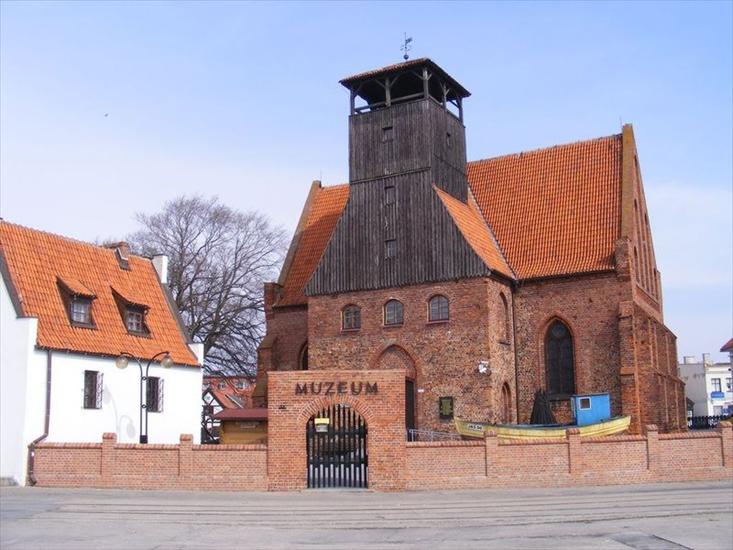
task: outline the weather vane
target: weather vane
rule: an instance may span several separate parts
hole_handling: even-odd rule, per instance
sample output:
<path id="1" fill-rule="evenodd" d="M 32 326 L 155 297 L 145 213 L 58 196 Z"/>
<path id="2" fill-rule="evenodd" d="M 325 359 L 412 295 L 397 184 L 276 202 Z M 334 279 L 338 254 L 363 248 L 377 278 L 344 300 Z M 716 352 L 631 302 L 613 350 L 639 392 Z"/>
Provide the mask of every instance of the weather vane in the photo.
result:
<path id="1" fill-rule="evenodd" d="M 403 57 L 406 62 L 409 58 L 409 54 L 408 53 L 411 49 L 411 45 L 410 45 L 413 39 L 412 37 L 407 37 L 406 33 L 404 33 L 404 43 L 400 48 L 404 53 Z"/>

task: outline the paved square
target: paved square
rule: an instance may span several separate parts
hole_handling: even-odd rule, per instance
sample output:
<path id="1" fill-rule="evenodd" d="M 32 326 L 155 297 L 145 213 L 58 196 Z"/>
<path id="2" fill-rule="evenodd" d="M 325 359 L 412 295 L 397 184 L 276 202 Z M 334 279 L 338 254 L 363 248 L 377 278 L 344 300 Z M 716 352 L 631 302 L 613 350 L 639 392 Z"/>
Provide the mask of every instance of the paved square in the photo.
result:
<path id="1" fill-rule="evenodd" d="M 487 491 L 423 492 L 391 494 L 356 491 L 317 490 L 298 493 L 216 493 L 4 488 L 0 491 L 1 549 L 146 549 L 233 548 L 262 549 L 325 548 L 329 549 L 426 548 L 464 549 L 509 548 L 675 549 L 690 548 L 709 550 L 733 548 L 733 482 L 708 482 L 641 486 Z"/>

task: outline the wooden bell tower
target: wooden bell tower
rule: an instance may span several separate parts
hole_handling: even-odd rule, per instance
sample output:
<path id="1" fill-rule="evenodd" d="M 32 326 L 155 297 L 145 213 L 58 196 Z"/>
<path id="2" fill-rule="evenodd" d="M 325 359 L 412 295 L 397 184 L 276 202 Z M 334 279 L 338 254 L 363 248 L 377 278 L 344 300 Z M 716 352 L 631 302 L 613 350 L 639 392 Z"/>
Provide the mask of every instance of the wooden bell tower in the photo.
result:
<path id="1" fill-rule="evenodd" d="M 467 243 L 447 211 L 439 192 L 444 192 L 465 204 L 468 198 L 463 100 L 471 94 L 429 58 L 421 58 L 352 76 L 340 81 L 350 92 L 349 143 L 349 198 L 323 255 L 306 288 L 307 296 L 394 287 L 488 275 L 488 268 Z"/>
<path id="2" fill-rule="evenodd" d="M 460 200 L 466 201 L 467 186 L 465 174 L 466 164 L 465 129 L 463 125 L 463 99 L 471 94 L 429 58 L 422 58 L 351 76 L 340 81 L 350 92 L 349 147 L 350 182 L 354 184 L 385 177 L 427 171 L 431 182 Z"/>

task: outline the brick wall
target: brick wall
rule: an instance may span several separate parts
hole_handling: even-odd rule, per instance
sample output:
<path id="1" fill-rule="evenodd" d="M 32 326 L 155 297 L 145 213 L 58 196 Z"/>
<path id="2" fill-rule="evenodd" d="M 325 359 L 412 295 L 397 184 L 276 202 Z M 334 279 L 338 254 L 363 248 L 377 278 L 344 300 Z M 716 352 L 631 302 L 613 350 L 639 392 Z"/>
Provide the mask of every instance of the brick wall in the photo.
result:
<path id="1" fill-rule="evenodd" d="M 522 442 L 500 441 L 492 434 L 483 441 L 467 442 L 407 443 L 406 462 L 407 473 L 406 488 L 412 490 L 475 488 L 557 487 L 584 485 L 599 485 L 733 479 L 733 432 L 730 423 L 722 423 L 718 431 L 691 433 L 659 434 L 655 426 L 648 426 L 646 435 L 617 436 L 601 438 L 580 438 L 576 430 L 568 430 L 567 439 L 559 442 L 543 441 Z"/>
<path id="2" fill-rule="evenodd" d="M 380 425 L 387 410 L 379 412 L 377 403 L 352 402 L 369 421 L 370 488 L 378 490 L 428 490 L 473 488 L 557 487 L 733 479 L 733 427 L 724 421 L 716 431 L 688 433 L 659 434 L 655 426 L 647 426 L 645 435 L 616 436 L 601 438 L 580 438 L 576 430 L 569 430 L 566 440 L 521 442 L 501 441 L 492 434 L 483 440 L 427 443 L 407 443 L 391 428 Z M 268 448 L 261 445 L 229 445 L 209 446 L 191 445 L 191 435 L 182 435 L 180 445 L 117 445 L 114 434 L 106 434 L 102 443 L 43 443 L 37 446 L 35 472 L 38 485 L 52 487 L 86 487 L 143 489 L 232 490 L 265 490 L 302 489 L 305 484 L 305 458 L 298 441 L 304 430 L 299 421 L 290 431 L 283 431 L 282 436 L 271 441 L 269 475 L 267 462 Z M 325 401 L 319 401 L 304 408 L 302 418 Z M 392 384 L 401 385 L 400 373 L 394 373 Z M 284 389 L 288 378 L 280 378 Z"/>
<path id="3" fill-rule="evenodd" d="M 511 291 L 502 283 L 492 279 L 470 279 L 459 281 L 309 298 L 308 319 L 309 362 L 311 369 L 342 370 L 404 368 L 415 377 L 416 395 L 416 428 L 453 432 L 452 421 L 439 419 L 438 401 L 441 396 L 453 396 L 455 415 L 473 420 L 495 422 L 501 419 L 501 388 L 506 383 L 510 389 L 512 406 L 510 422 L 516 418 L 514 405 L 515 385 L 513 338 L 511 327 Z M 449 299 L 449 322 L 428 322 L 428 302 L 435 294 L 442 294 Z M 384 327 L 383 322 L 383 306 L 390 299 L 400 300 L 404 308 L 404 323 L 397 327 Z M 361 307 L 361 328 L 357 331 L 341 331 L 341 310 L 350 303 Z M 479 361 L 488 361 L 490 374 L 478 373 Z M 505 319 L 502 294 L 507 301 L 508 325 Z"/>
<path id="4" fill-rule="evenodd" d="M 53 487 L 86 487 L 140 489 L 237 490 L 265 490 L 267 477 L 266 460 L 267 448 L 263 445 L 192 445 L 192 435 L 182 435 L 179 445 L 139 444 L 116 444 L 116 433 L 106 433 L 101 444 L 79 443 L 43 443 L 38 445 L 35 452 L 35 475 L 38 485 Z"/>
<path id="5" fill-rule="evenodd" d="M 347 404 L 365 419 L 368 428 L 367 449 L 369 460 L 369 486 L 374 489 L 387 491 L 404 489 L 404 470 L 405 437 L 404 408 L 405 371 L 400 369 L 383 371 L 363 370 L 272 372 L 268 377 L 268 485 L 270 490 L 299 490 L 306 487 L 306 423 L 322 409 L 338 403 Z M 363 391 L 356 397 L 350 389 L 353 382 L 357 387 L 368 382 L 377 385 L 377 393 L 368 394 Z M 297 393 L 296 385 L 309 387 L 306 393 Z M 345 393 L 338 394 L 339 383 L 343 383 Z M 312 387 L 319 389 L 315 394 Z"/>

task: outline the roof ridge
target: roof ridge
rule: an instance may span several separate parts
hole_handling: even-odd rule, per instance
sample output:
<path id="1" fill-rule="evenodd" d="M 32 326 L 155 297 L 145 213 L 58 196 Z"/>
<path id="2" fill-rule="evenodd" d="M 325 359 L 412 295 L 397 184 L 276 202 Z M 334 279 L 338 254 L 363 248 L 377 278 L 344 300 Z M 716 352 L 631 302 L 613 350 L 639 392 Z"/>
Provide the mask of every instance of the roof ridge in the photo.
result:
<path id="1" fill-rule="evenodd" d="M 572 146 L 582 144 L 597 142 L 614 139 L 620 139 L 623 135 L 619 133 L 593 138 L 583 139 L 570 142 L 532 149 L 518 152 L 510 153 L 492 157 L 467 161 L 467 165 L 476 164 L 494 161 L 511 157 L 520 157 L 524 155 L 534 154 Z"/>
<path id="2" fill-rule="evenodd" d="M 39 229 L 16 223 L 8 221 L 4 219 L 0 219 L 0 225 L 6 225 L 40 234 L 46 235 L 64 241 L 97 249 L 114 253 L 114 250 L 105 246 L 96 244 L 90 242 L 45 230 Z M 130 256 L 134 256 L 141 259 L 150 261 L 152 258 L 145 256 L 130 252 Z"/>

